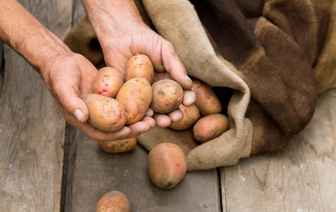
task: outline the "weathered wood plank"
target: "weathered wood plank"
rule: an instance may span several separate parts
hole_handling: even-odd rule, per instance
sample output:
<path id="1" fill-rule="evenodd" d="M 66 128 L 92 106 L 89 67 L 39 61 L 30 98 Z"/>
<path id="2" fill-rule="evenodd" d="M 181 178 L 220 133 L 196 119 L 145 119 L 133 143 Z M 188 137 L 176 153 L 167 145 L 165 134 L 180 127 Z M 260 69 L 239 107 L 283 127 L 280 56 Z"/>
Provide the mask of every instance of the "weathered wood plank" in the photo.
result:
<path id="1" fill-rule="evenodd" d="M 180 184 L 172 190 L 164 190 L 160 189 L 153 184 L 148 177 L 147 170 L 147 151 L 138 146 L 131 152 L 119 154 L 109 154 L 100 150 L 95 142 L 87 138 L 79 131 L 76 138 L 78 143 L 76 163 L 73 179 L 72 202 L 72 212 L 85 212 L 93 211 L 100 197 L 105 193 L 111 190 L 118 190 L 123 192 L 130 199 L 132 207 L 132 211 L 158 211 L 162 212 L 175 211 L 209 211 L 213 212 L 220 211 L 219 193 L 218 186 L 218 178 L 216 170 L 197 172 L 189 172 Z"/>
<path id="2" fill-rule="evenodd" d="M 61 187 L 63 159 L 63 146 L 64 140 L 65 122 L 59 110 L 40 77 L 26 62 L 26 61 L 10 48 L 4 45 L 5 67 L 5 81 L 0 103 L 0 211 L 18 212 L 29 211 L 60 211 Z M 63 0 L 38 0 L 34 1 L 21 1 L 29 11 L 46 26 L 62 38 L 70 28 L 71 1 Z"/>
<path id="3" fill-rule="evenodd" d="M 89 212 L 93 211 L 100 197 L 105 193 L 111 190 L 119 190 L 125 193 L 131 201 L 132 211 L 140 211 L 144 212 L 151 211 L 169 212 L 174 211 L 206 211 L 213 212 L 220 211 L 220 195 L 218 186 L 219 182 L 217 170 L 194 172 L 187 173 L 186 177 L 178 186 L 171 190 L 164 190 L 160 189 L 153 184 L 148 177 L 147 170 L 147 157 L 148 153 L 142 147 L 138 146 L 130 152 L 121 154 L 111 154 L 105 153 L 99 149 L 95 141 L 89 139 L 78 131 L 76 138 L 77 148 L 76 159 L 73 172 L 72 183 L 71 205 L 67 205 L 66 211 L 81 212 Z M 74 20 L 78 20 L 85 12 L 79 0 L 74 8 L 75 12 Z"/>
<path id="4" fill-rule="evenodd" d="M 3 56 L 3 44 L 1 40 L 0 43 L 0 96 L 1 98 L 2 89 L 4 81 L 4 72 L 3 67 L 4 63 Z"/>
<path id="5" fill-rule="evenodd" d="M 336 89 L 327 92 L 319 97 L 316 110 L 313 118 L 306 128 L 293 138 L 285 150 L 273 156 L 261 156 L 253 157 L 240 161 L 237 166 L 223 168 L 221 179 L 222 184 L 223 206 L 224 211 L 264 212 L 283 211 L 310 211 L 315 212 L 336 211 L 336 136 Z"/>

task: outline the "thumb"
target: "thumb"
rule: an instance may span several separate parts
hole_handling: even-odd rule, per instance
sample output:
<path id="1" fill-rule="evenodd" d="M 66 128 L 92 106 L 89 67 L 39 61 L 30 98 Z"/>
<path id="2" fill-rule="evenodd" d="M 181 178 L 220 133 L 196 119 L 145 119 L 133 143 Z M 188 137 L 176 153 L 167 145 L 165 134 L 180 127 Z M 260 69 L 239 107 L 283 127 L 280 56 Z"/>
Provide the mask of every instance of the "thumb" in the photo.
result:
<path id="1" fill-rule="evenodd" d="M 78 95 L 79 91 L 79 89 L 74 89 L 74 87 L 72 86 L 61 86 L 58 90 L 54 95 L 54 98 L 56 95 L 56 99 L 60 106 L 62 111 L 67 114 L 72 116 L 78 121 L 82 123 L 88 122 L 87 121 L 89 116 L 89 112 L 87 107 L 83 99 Z M 70 82 L 69 84 L 66 85 L 70 85 Z"/>

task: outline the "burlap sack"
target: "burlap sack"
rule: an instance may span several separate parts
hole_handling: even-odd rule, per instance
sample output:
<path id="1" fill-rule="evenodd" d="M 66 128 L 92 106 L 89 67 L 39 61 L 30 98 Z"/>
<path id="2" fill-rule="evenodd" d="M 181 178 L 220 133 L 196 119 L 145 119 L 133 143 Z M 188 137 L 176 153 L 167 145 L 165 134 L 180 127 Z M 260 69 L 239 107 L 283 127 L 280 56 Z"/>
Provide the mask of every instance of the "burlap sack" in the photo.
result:
<path id="1" fill-rule="evenodd" d="M 235 165 L 239 159 L 255 154 L 275 152 L 284 148 L 292 136 L 304 128 L 311 118 L 314 111 L 317 92 L 322 92 L 335 84 L 334 59 L 331 54 L 336 51 L 335 44 L 335 18 L 330 15 L 332 11 L 336 11 L 335 3 L 330 0 L 326 0 L 321 4 L 317 4 L 314 0 L 306 1 L 256 1 L 250 2 L 235 0 L 220 1 L 212 0 L 201 1 L 173 0 L 168 1 L 158 0 L 142 0 L 144 9 L 139 1 L 135 1 L 143 18 L 161 35 L 172 43 L 190 75 L 200 79 L 214 87 L 233 89 L 234 92 L 229 101 L 227 111 L 230 123 L 230 129 L 219 137 L 201 145 L 193 140 L 191 129 L 179 132 L 168 129 L 155 128 L 139 137 L 139 143 L 149 150 L 161 142 L 172 142 L 177 144 L 183 149 L 188 161 L 188 171 L 194 170 L 211 169 L 217 167 Z M 102 55 L 97 59 L 89 55 L 100 47 L 96 45 L 94 33 L 86 16 L 74 26 L 64 42 L 74 51 L 82 54 L 87 57 L 96 65 L 103 61 Z M 205 33 L 205 27 L 210 34 Z M 294 8 L 297 13 L 293 14 Z"/>

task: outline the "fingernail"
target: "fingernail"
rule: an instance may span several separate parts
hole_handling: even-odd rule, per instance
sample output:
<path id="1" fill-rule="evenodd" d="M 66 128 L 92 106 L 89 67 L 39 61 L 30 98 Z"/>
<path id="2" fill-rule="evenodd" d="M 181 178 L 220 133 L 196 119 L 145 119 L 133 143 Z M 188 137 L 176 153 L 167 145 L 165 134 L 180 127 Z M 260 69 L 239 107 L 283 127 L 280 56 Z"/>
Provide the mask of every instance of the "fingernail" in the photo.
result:
<path id="1" fill-rule="evenodd" d="M 192 82 L 191 78 L 187 75 L 186 74 L 186 78 L 191 82 Z"/>
<path id="2" fill-rule="evenodd" d="M 83 115 L 82 111 L 80 109 L 76 109 L 74 113 L 74 117 L 75 116 L 77 120 L 81 122 Z"/>

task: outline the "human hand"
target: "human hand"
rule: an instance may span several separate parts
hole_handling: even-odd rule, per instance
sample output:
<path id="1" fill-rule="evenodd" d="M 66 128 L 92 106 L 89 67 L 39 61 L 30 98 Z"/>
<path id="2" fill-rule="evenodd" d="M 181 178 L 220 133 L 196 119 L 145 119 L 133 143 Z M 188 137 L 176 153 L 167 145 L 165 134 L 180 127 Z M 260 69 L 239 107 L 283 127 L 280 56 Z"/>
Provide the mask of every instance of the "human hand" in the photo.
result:
<path id="1" fill-rule="evenodd" d="M 110 133 L 106 133 L 99 130 L 90 125 L 87 121 L 89 116 L 89 112 L 83 100 L 86 96 L 86 95 L 90 93 L 94 78 L 96 76 L 97 70 L 86 58 L 78 54 L 71 54 L 69 55 L 64 55 L 52 58 L 42 67 L 40 73 L 45 82 L 48 89 L 58 105 L 66 121 L 80 130 L 88 137 L 96 141 L 108 141 L 134 137 L 144 132 L 148 131 L 151 127 L 155 126 L 155 123 L 152 117 L 154 112 L 149 109 L 144 119 L 132 125 L 123 127 L 123 128 L 116 132 Z"/>
<path id="2" fill-rule="evenodd" d="M 126 66 L 127 62 L 130 58 L 138 53 L 146 54 L 152 61 L 155 71 L 154 81 L 165 78 L 170 78 L 178 82 L 184 89 L 184 96 L 183 105 L 189 106 L 194 102 L 196 97 L 193 91 L 191 90 L 192 86 L 192 82 L 188 76 L 184 66 L 178 57 L 171 43 L 166 40 L 156 33 L 142 22 L 134 22 L 129 24 L 125 24 L 124 27 L 120 27 L 108 36 L 98 36 L 104 54 L 104 58 L 107 65 L 115 68 L 125 75 Z M 168 114 L 155 114 L 154 117 L 157 126 L 162 127 L 168 127 L 172 121 L 177 121 L 183 118 L 183 114 L 179 109 Z"/>

